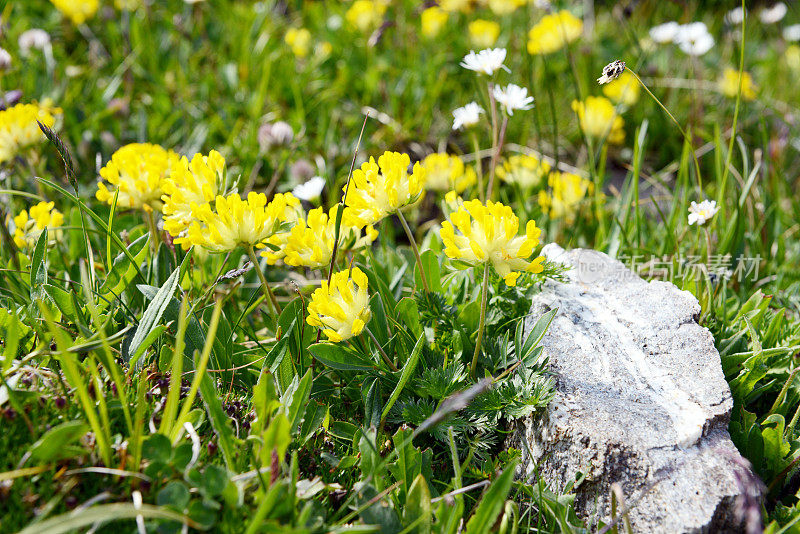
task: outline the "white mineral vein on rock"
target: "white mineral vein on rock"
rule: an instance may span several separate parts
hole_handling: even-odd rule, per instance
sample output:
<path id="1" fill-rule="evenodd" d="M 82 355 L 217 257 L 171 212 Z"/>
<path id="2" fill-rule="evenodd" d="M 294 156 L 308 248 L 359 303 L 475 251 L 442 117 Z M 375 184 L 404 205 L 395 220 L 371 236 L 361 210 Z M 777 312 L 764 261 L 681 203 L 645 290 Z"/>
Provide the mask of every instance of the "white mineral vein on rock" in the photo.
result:
<path id="1" fill-rule="evenodd" d="M 733 403 L 710 332 L 696 323 L 700 308 L 695 297 L 665 282 L 646 282 L 615 260 L 595 251 L 575 250 L 567 252 L 552 243 L 543 250 L 548 259 L 571 266 L 566 282 L 548 281 L 533 302 L 530 324 L 549 309 L 559 308 L 542 344 L 558 386 L 556 397 L 544 412 L 519 421 L 509 444 L 523 451 L 523 474 L 543 477 L 554 489 L 561 489 L 582 472 L 587 478 L 577 489 L 576 509 L 592 525 L 608 520 L 610 484 L 619 482 L 628 501 L 637 503 L 629 514 L 635 532 L 721 532 L 737 530 L 732 506 L 738 492 L 731 462 L 724 455 L 737 454 L 726 430 Z"/>

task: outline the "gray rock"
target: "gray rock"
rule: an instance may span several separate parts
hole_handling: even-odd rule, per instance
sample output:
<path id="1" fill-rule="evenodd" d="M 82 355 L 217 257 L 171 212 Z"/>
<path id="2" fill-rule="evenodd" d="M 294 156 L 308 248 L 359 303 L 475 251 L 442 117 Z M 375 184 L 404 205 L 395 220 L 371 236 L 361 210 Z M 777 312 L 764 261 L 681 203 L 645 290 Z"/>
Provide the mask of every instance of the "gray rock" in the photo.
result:
<path id="1" fill-rule="evenodd" d="M 568 252 L 551 243 L 543 251 L 549 259 L 571 266 L 565 283 L 549 281 L 533 302 L 531 323 L 549 309 L 559 309 L 543 341 L 544 354 L 548 356 L 557 384 L 557 394 L 544 413 L 520 420 L 508 443 L 523 453 L 522 476 L 541 476 L 553 489 L 563 489 L 581 473 L 586 477 L 576 488 L 576 509 L 591 526 L 610 521 L 610 485 L 617 482 L 622 488 L 634 532 L 662 533 L 742 531 L 735 513 L 736 498 L 742 491 L 736 481 L 734 459 L 739 457 L 726 429 L 733 404 L 711 333 L 697 323 L 701 307 L 691 294 L 662 281 L 646 282 L 616 260 L 596 251 L 578 249 Z"/>

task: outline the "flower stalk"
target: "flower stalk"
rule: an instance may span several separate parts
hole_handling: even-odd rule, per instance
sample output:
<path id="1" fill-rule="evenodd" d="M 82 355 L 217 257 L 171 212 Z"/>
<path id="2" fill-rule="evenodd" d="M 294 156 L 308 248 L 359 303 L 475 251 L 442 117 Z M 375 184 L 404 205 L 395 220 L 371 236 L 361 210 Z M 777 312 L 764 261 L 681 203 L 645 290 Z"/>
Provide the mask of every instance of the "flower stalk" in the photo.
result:
<path id="1" fill-rule="evenodd" d="M 257 273 L 266 299 L 269 303 L 270 310 L 274 315 L 276 326 L 281 310 L 279 304 L 266 279 L 252 245 L 247 247 L 248 255 Z"/>
<path id="2" fill-rule="evenodd" d="M 403 227 L 408 238 L 417 263 L 417 264 L 425 293 L 430 293 L 429 285 L 424 271 L 416 241 L 405 218 L 400 210 L 398 210 L 397 215 Z"/>
<path id="3" fill-rule="evenodd" d="M 487 263 L 484 267 L 482 286 L 481 307 L 477 340 L 470 368 L 470 375 L 474 378 L 476 378 L 476 370 L 478 357 L 481 351 L 482 341 L 485 328 L 485 323 L 488 295 L 488 282 L 489 266 Z"/>
<path id="4" fill-rule="evenodd" d="M 697 184 L 700 192 L 702 195 L 702 185 L 701 172 L 698 159 L 694 147 L 692 140 L 676 119 L 663 103 L 658 99 L 641 79 L 633 70 L 626 66 L 625 70 L 631 73 L 648 94 L 659 106 L 667 115 L 676 126 L 688 144 L 691 150 L 696 172 Z"/>

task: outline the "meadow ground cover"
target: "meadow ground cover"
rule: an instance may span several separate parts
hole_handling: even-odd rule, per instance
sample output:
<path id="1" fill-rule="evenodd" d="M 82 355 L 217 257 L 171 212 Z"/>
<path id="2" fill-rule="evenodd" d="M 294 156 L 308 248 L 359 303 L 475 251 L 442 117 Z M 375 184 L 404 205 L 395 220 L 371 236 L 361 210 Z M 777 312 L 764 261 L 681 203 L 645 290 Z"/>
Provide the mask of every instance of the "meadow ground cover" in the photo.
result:
<path id="1" fill-rule="evenodd" d="M 220 0 L 38 0 L 3 3 L 0 27 L 0 351 L 0 527 L 5 532 L 135 531 L 318 532 L 350 530 L 392 532 L 585 532 L 571 507 L 573 488 L 513 479 L 520 452 L 503 446 L 508 420 L 537 413 L 552 397 L 553 385 L 539 344 L 553 315 L 534 317 L 535 328 L 523 330 L 531 299 L 543 281 L 563 274 L 539 255 L 541 243 L 596 248 L 619 258 L 646 277 L 667 279 L 696 295 L 702 306 L 701 323 L 713 332 L 735 402 L 729 433 L 766 488 L 764 503 L 741 503 L 750 530 L 800 532 L 800 381 L 797 376 L 800 341 L 800 178 L 798 171 L 800 96 L 791 88 L 800 71 L 800 12 L 783 4 L 546 2 L 519 0 L 288 2 Z"/>

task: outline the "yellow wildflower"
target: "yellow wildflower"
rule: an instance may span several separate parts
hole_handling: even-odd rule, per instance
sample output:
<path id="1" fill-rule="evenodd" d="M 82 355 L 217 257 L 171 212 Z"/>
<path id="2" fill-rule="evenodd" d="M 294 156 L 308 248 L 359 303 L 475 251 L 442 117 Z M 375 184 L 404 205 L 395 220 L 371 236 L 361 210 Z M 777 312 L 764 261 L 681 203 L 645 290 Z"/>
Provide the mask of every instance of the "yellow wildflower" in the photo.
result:
<path id="1" fill-rule="evenodd" d="M 13 219 L 14 226 L 13 237 L 15 244 L 21 249 L 34 247 L 42 231 L 46 228 L 50 231 L 61 226 L 64 220 L 63 214 L 54 208 L 54 202 L 41 202 L 36 205 L 31 207 L 29 211 L 23 210 L 16 216 Z"/>
<path id="2" fill-rule="evenodd" d="M 355 0 L 346 13 L 345 18 L 351 26 L 363 33 L 371 32 L 379 26 L 382 22 L 383 16 L 386 11 L 387 6 L 383 1 L 377 0 Z"/>
<path id="3" fill-rule="evenodd" d="M 473 11 L 475 0 L 439 0 L 439 5 L 442 9 L 448 12 L 456 12 L 469 13 Z"/>
<path id="4" fill-rule="evenodd" d="M 316 60 L 321 62 L 328 58 L 331 54 L 333 50 L 333 47 L 331 43 L 327 41 L 323 41 L 316 44 L 314 48 L 314 54 Z"/>
<path id="5" fill-rule="evenodd" d="M 480 19 L 469 22 L 468 28 L 468 32 L 471 43 L 476 47 L 480 49 L 493 47 L 499 37 L 500 31 L 500 26 L 497 22 Z"/>
<path id="6" fill-rule="evenodd" d="M 122 147 L 113 154 L 111 159 L 100 171 L 100 177 L 119 190 L 117 205 L 123 208 L 134 208 L 148 211 L 161 209 L 162 185 L 165 179 L 179 162 L 179 155 L 158 145 L 147 143 L 132 143 Z M 105 182 L 99 181 L 96 197 L 99 201 L 112 205 L 115 191 L 109 189 Z"/>
<path id="7" fill-rule="evenodd" d="M 614 80 L 604 85 L 603 90 L 604 95 L 617 104 L 621 104 L 627 106 L 632 106 L 638 101 L 640 93 L 641 87 L 634 75 L 627 71 L 625 71 Z"/>
<path id="8" fill-rule="evenodd" d="M 731 68 L 726 68 L 718 83 L 719 91 L 728 98 L 736 98 L 739 90 L 739 71 Z M 754 100 L 756 96 L 756 87 L 749 72 L 742 72 L 741 83 L 741 95 L 744 100 Z"/>
<path id="9" fill-rule="evenodd" d="M 523 6 L 526 4 L 526 0 L 486 0 L 486 3 L 491 10 L 496 14 L 501 15 L 510 14 L 518 8 Z"/>
<path id="10" fill-rule="evenodd" d="M 306 218 L 300 218 L 290 231 L 274 235 L 267 239 L 267 244 L 271 246 L 260 254 L 267 258 L 267 263 L 273 265 L 282 259 L 287 265 L 298 267 L 319 268 L 329 265 L 335 241 L 335 224 L 338 205 L 332 207 L 329 214 L 324 213 L 322 207 L 311 210 Z M 371 225 L 367 226 L 363 238 L 359 229 L 342 224 L 340 228 L 340 250 L 352 250 L 371 244 L 377 237 L 378 233 Z"/>
<path id="11" fill-rule="evenodd" d="M 309 55 L 311 40 L 311 32 L 305 28 L 289 28 L 284 37 L 285 43 L 291 48 L 294 55 L 299 58 L 303 58 Z"/>
<path id="12" fill-rule="evenodd" d="M 587 136 L 602 140 L 606 140 L 612 144 L 622 144 L 625 136 L 623 119 L 618 115 L 611 101 L 604 97 L 588 96 L 584 102 L 572 101 L 572 109 L 577 113 L 582 130 Z"/>
<path id="13" fill-rule="evenodd" d="M 421 14 L 421 32 L 424 37 L 428 38 L 432 38 L 437 36 L 445 25 L 448 19 L 448 13 L 444 10 L 437 6 L 433 6 L 424 10 Z"/>
<path id="14" fill-rule="evenodd" d="M 790 44 L 786 49 L 784 53 L 785 60 L 790 70 L 795 71 L 800 71 L 800 45 L 794 44 Z"/>
<path id="15" fill-rule="evenodd" d="M 346 206 L 350 208 L 344 214 L 348 225 L 360 228 L 377 222 L 418 200 L 423 192 L 426 173 L 419 163 L 415 163 L 411 175 L 408 171 L 410 160 L 409 155 L 388 151 L 379 157 L 377 164 L 372 157 L 358 169 L 354 170 L 345 201 Z"/>
<path id="16" fill-rule="evenodd" d="M 163 201 L 164 229 L 174 237 L 178 237 L 189 227 L 193 220 L 191 204 L 199 205 L 213 201 L 216 197 L 224 181 L 225 165 L 225 160 L 219 152 L 212 150 L 206 157 L 198 153 L 193 156 L 190 162 L 185 156 L 180 158 L 179 162 L 173 166 L 169 175 L 162 183 Z"/>
<path id="17" fill-rule="evenodd" d="M 496 173 L 497 177 L 506 182 L 516 184 L 523 190 L 528 190 L 534 187 L 541 185 L 543 178 L 550 172 L 551 168 L 550 164 L 540 160 L 533 155 L 523 154 L 509 156 L 504 163 L 496 168 Z"/>
<path id="18" fill-rule="evenodd" d="M 307 324 L 320 328 L 330 341 L 335 342 L 345 341 L 361 333 L 372 316 L 369 305 L 368 284 L 367 276 L 357 267 L 353 267 L 350 271 L 346 270 L 338 272 L 332 275 L 330 285 L 326 280 L 322 280 L 321 287 L 313 292 L 308 308 Z"/>
<path id="19" fill-rule="evenodd" d="M 185 236 L 175 239 L 175 243 L 187 246 L 200 246 L 216 252 L 229 252 L 241 246 L 247 247 L 261 245 L 268 238 L 279 230 L 281 223 L 297 221 L 299 201 L 289 193 L 279 194 L 268 204 L 266 197 L 263 193 L 250 192 L 245 200 L 235 193 L 226 197 L 217 195 L 213 209 L 210 203 L 198 204 L 192 203 L 191 207 L 194 220 L 188 228 Z"/>
<path id="20" fill-rule="evenodd" d="M 99 7 L 99 0 L 50 0 L 56 8 L 76 25 L 80 25 L 84 23 L 89 19 L 93 18 Z"/>
<path id="21" fill-rule="evenodd" d="M 515 286 L 521 271 L 536 273 L 543 270 L 541 257 L 528 261 L 539 241 L 541 230 L 537 228 L 534 221 L 528 221 L 525 236 L 517 236 L 519 220 L 510 207 L 489 200 L 485 205 L 478 200 L 471 200 L 466 202 L 443 223 L 440 232 L 447 256 L 470 265 L 491 264 L 508 286 Z"/>
<path id="22" fill-rule="evenodd" d="M 529 54 L 549 54 L 559 50 L 578 39 L 583 31 L 583 22 L 566 10 L 562 11 L 544 16 L 529 32 L 529 39 L 527 47 Z"/>
<path id="23" fill-rule="evenodd" d="M 458 193 L 462 192 L 468 187 L 476 183 L 477 180 L 475 170 L 470 166 L 465 166 L 462 160 L 457 156 L 444 153 L 434 153 L 425 157 L 421 164 L 426 176 L 425 181 L 425 185 L 426 189 L 437 191 L 448 191 L 453 190 Z"/>
<path id="24" fill-rule="evenodd" d="M 565 218 L 569 221 L 573 220 L 576 212 L 581 202 L 587 195 L 592 193 L 594 186 L 591 182 L 571 173 L 552 172 L 548 180 L 550 192 L 540 191 L 538 200 L 541 207 L 552 219 Z"/>
<path id="25" fill-rule="evenodd" d="M 32 103 L 30 104 L 19 104 L 4 110 L 0 111 L 0 163 L 12 160 L 18 154 L 23 150 L 46 139 L 36 121 L 40 121 L 44 125 L 52 128 L 55 123 L 54 114 L 61 113 L 59 108 L 50 108 Z"/>

